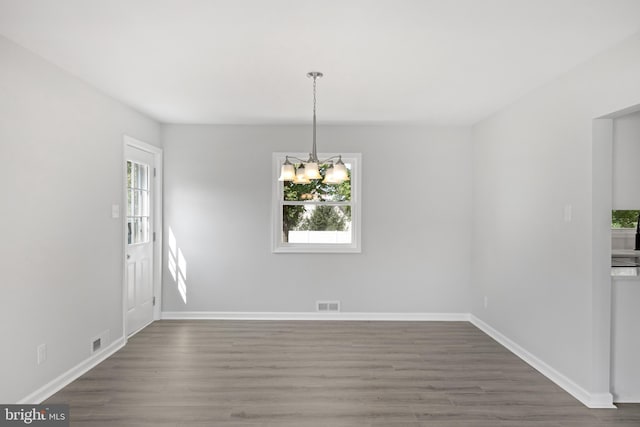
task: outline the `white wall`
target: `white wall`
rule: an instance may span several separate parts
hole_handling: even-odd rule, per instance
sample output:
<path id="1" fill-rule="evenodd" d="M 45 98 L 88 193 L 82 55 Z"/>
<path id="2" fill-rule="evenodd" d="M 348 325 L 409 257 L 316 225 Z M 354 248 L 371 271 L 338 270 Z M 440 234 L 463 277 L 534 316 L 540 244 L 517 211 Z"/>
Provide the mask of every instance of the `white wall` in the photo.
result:
<path id="1" fill-rule="evenodd" d="M 607 277 L 610 238 L 606 216 L 611 207 L 611 189 L 606 186 L 607 172 L 610 180 L 611 167 L 606 148 L 593 139 L 594 118 L 640 103 L 640 38 L 636 36 L 615 48 L 605 52 L 476 125 L 473 134 L 474 157 L 473 190 L 472 310 L 474 314 L 588 392 L 604 399 L 609 391 L 608 299 L 610 284 Z M 566 205 L 572 206 L 572 220 L 566 223 L 564 215 Z M 483 307 L 484 295 L 489 298 L 488 308 Z"/>
<path id="2" fill-rule="evenodd" d="M 613 122 L 613 129 L 614 133 L 613 144 L 613 209 L 626 210 L 636 210 L 640 208 L 640 112 L 637 112 L 616 118 Z"/>
<path id="3" fill-rule="evenodd" d="M 151 143 L 159 143 L 159 126 L 154 122 L 107 97 L 82 82 L 0 36 L 0 193 L 2 201 L 0 228 L 0 263 L 2 294 L 0 301 L 0 402 L 9 403 L 20 400 L 89 357 L 91 338 L 108 329 L 112 341 L 122 336 L 122 221 L 111 219 L 111 205 L 122 203 L 122 183 L 123 133 Z M 44 364 L 36 365 L 36 346 L 42 343 L 48 344 L 48 359 Z"/>
<path id="4" fill-rule="evenodd" d="M 163 125 L 163 144 L 165 151 L 165 233 L 172 231 L 186 262 L 187 304 L 183 302 L 171 277 L 165 268 L 163 288 L 163 311 L 313 312 L 316 299 L 342 300 L 342 312 L 469 312 L 470 229 L 471 215 L 471 149 L 468 129 L 435 129 L 416 127 L 355 126 L 321 126 L 318 130 L 318 144 L 322 152 L 361 152 L 363 180 L 362 254 L 274 254 L 270 252 L 271 184 L 276 177 L 271 170 L 271 152 L 295 152 L 309 150 L 311 143 L 311 126 L 191 126 Z"/>

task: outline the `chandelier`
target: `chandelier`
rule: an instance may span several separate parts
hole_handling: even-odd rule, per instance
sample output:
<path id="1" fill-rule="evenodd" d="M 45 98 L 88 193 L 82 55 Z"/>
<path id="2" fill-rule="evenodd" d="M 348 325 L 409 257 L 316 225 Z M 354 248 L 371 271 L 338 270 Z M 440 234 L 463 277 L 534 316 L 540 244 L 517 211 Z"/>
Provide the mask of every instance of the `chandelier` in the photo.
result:
<path id="1" fill-rule="evenodd" d="M 307 73 L 307 77 L 313 78 L 313 137 L 312 150 L 307 161 L 303 160 L 294 156 L 287 155 L 284 162 L 281 167 L 281 173 L 278 180 L 292 182 L 296 184 L 309 184 L 313 180 L 323 179 L 322 183 L 329 184 L 340 184 L 349 180 L 348 171 L 340 155 L 333 156 L 326 159 L 320 160 L 317 155 L 316 136 L 316 87 L 317 79 L 323 76 L 322 72 L 313 71 Z M 290 163 L 290 159 L 300 163 L 294 164 Z M 324 171 L 324 177 L 320 173 Z"/>

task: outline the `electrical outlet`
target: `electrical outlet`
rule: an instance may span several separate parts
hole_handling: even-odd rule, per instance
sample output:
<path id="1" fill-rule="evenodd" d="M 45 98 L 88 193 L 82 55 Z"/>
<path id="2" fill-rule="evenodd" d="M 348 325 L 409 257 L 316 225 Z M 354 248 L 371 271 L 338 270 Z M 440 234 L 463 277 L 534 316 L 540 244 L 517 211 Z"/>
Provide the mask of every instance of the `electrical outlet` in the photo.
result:
<path id="1" fill-rule="evenodd" d="M 489 300 L 488 296 L 484 296 L 484 308 L 486 309 L 488 308 Z"/>
<path id="2" fill-rule="evenodd" d="M 45 362 L 47 358 L 47 351 L 46 344 L 43 343 L 38 346 L 37 347 L 37 364 L 39 365 Z"/>

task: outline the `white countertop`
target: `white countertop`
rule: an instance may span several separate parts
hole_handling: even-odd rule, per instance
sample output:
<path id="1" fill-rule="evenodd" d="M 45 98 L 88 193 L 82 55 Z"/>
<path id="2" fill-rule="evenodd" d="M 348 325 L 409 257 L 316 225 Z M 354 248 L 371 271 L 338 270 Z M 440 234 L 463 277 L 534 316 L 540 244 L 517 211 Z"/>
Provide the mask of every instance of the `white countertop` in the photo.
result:
<path id="1" fill-rule="evenodd" d="M 638 269 L 639 271 L 639 267 L 611 267 L 611 274 L 612 278 L 639 279 L 640 279 Z"/>

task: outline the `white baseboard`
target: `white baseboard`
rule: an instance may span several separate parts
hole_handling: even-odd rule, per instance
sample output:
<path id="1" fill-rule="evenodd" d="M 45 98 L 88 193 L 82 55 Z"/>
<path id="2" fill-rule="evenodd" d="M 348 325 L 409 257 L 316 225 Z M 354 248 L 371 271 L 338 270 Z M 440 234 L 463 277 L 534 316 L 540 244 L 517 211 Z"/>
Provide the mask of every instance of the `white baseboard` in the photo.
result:
<path id="1" fill-rule="evenodd" d="M 467 313 L 376 313 L 354 312 L 327 313 L 309 312 L 195 312 L 161 312 L 161 319 L 170 320 L 202 319 L 215 320 L 323 320 L 346 321 L 469 321 L 471 316 Z"/>
<path id="2" fill-rule="evenodd" d="M 125 337 L 120 337 L 102 350 L 92 355 L 85 360 L 32 393 L 17 402 L 19 404 L 39 404 L 93 368 L 123 347 L 126 343 Z"/>
<path id="3" fill-rule="evenodd" d="M 590 393 L 558 371 L 553 368 L 484 322 L 475 316 L 470 314 L 470 322 L 499 343 L 563 389 L 589 408 L 615 408 L 613 401 L 613 396 L 609 393 Z"/>
<path id="4" fill-rule="evenodd" d="M 631 403 L 636 404 L 640 403 L 640 394 L 635 393 L 629 394 L 624 394 L 614 393 L 613 395 L 615 404 L 616 403 Z"/>

